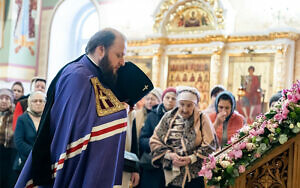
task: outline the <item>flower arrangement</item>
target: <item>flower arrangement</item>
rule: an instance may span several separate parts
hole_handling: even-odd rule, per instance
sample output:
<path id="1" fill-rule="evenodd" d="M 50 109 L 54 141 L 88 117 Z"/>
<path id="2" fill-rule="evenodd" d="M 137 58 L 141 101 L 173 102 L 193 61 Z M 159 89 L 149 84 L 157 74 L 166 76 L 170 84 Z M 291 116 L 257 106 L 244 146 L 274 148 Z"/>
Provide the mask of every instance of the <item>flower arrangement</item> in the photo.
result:
<path id="1" fill-rule="evenodd" d="M 255 122 L 251 125 L 246 125 L 239 130 L 231 139 L 228 143 L 230 145 L 218 153 L 213 154 L 203 161 L 201 172 L 199 172 L 199 176 L 204 176 L 208 185 L 215 185 L 226 186 L 233 185 L 236 178 L 245 171 L 248 166 L 253 164 L 254 161 L 259 158 L 267 152 L 273 149 L 273 148 L 286 142 L 292 137 L 296 135 L 300 132 L 300 81 L 296 82 L 291 89 L 283 89 L 281 99 L 278 101 L 271 107 L 269 112 L 257 116 Z"/>

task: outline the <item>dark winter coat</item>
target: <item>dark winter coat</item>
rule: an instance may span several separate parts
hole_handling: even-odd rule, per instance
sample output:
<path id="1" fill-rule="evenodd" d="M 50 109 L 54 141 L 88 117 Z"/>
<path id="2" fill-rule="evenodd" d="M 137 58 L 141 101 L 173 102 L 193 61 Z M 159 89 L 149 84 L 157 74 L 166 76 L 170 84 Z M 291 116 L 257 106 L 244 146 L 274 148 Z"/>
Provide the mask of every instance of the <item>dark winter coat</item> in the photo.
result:
<path id="1" fill-rule="evenodd" d="M 149 113 L 148 114 L 144 125 L 142 128 L 139 140 L 139 143 L 140 155 L 142 155 L 144 151 L 146 153 L 150 153 L 150 147 L 149 142 L 150 138 L 153 134 L 155 128 L 158 124 L 161 118 L 162 118 L 166 111 L 162 103 L 153 107 L 151 112 Z M 141 169 L 141 177 L 139 187 L 142 188 L 164 188 L 165 186 L 164 174 L 162 169 L 153 167 L 153 169 Z"/>
<path id="2" fill-rule="evenodd" d="M 153 107 L 151 112 L 149 113 L 148 114 L 144 125 L 141 130 L 139 141 L 140 147 L 139 145 L 140 151 L 140 156 L 144 152 L 150 153 L 150 147 L 149 142 L 150 138 L 153 134 L 155 128 L 158 124 L 160 120 L 166 111 L 162 103 Z"/>

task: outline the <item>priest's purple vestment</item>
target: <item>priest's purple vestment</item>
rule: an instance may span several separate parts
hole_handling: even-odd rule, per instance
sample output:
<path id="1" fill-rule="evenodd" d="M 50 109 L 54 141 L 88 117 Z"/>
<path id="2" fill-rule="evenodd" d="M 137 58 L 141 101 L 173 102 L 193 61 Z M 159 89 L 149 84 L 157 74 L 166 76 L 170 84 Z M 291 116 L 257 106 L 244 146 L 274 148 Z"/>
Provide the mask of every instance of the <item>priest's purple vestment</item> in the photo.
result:
<path id="1" fill-rule="evenodd" d="M 55 93 L 54 102 L 50 112 L 50 135 L 52 140 L 50 150 L 53 184 L 39 187 L 91 187 L 112 188 L 122 184 L 123 158 L 124 153 L 126 121 L 127 115 L 126 110 L 110 89 L 102 81 L 96 66 L 85 54 L 81 59 L 65 67 L 55 85 Z M 15 187 L 34 187 L 31 175 L 32 171 L 32 154 L 30 154 Z"/>

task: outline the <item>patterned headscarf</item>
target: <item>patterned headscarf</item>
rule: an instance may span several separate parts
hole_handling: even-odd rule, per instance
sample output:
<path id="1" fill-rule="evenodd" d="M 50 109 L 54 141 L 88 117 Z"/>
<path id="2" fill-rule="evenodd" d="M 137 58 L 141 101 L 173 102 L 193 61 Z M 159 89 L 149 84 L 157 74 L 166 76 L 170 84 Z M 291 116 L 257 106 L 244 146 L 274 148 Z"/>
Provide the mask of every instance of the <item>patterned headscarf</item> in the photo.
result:
<path id="1" fill-rule="evenodd" d="M 193 102 L 197 105 L 200 99 L 200 94 L 198 90 L 196 88 L 187 86 L 179 86 L 176 88 L 177 92 L 177 101 L 184 100 L 190 101 Z"/>
<path id="2" fill-rule="evenodd" d="M 11 101 L 11 103 L 13 103 L 14 97 L 13 91 L 7 88 L 3 88 L 1 89 L 0 90 L 0 96 L 5 95 L 9 97 Z"/>

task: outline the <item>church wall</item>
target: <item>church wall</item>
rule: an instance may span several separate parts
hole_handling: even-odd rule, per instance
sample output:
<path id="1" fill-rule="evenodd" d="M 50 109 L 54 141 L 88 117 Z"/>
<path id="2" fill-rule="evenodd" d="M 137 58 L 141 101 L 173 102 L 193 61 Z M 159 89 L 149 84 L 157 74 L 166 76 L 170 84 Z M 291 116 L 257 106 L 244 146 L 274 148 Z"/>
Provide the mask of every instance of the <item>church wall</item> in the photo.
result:
<path id="1" fill-rule="evenodd" d="M 6 10 L 7 17 L 4 30 L 4 47 L 0 48 L 0 83 L 10 84 L 15 80 L 20 80 L 26 83 L 28 83 L 33 76 L 41 76 L 46 77 L 48 65 L 49 45 L 50 34 L 52 17 L 53 17 L 54 9 L 62 0 L 48 0 L 46 1 L 38 0 L 40 6 L 37 13 L 38 18 L 35 29 L 36 33 L 34 50 L 35 54 L 32 56 L 27 48 L 23 47 L 18 53 L 14 53 L 17 46 L 14 42 L 14 30 L 16 19 L 15 8 L 12 6 L 15 1 L 6 0 L 6 5 L 8 10 Z M 146 36 L 156 38 L 156 36 L 147 24 L 148 16 L 144 26 L 143 24 L 138 24 L 134 25 L 135 21 L 130 22 L 130 27 L 126 27 L 118 22 L 109 21 L 114 13 L 111 9 L 100 12 L 101 27 L 120 25 L 121 29 L 125 28 L 126 30 L 120 30 L 127 35 L 129 40 L 135 37 L 140 38 L 149 38 Z M 226 46 L 225 46 L 221 53 L 220 57 L 221 71 L 216 80 L 218 84 L 222 84 L 226 86 L 228 84 L 226 79 L 229 73 L 228 66 L 229 57 L 228 56 Z M 295 82 L 295 80 L 300 79 L 300 40 L 297 40 L 295 44 L 295 63 L 292 71 L 288 71 L 288 73 L 294 72 L 294 75 L 291 81 Z M 163 73 L 168 71 L 168 56 L 162 52 L 163 54 L 155 55 L 160 59 L 157 63 L 158 69 L 151 74 Z M 154 78 L 159 86 L 163 88 L 167 87 L 167 74 L 163 74 L 165 75 L 158 78 Z M 105 7 L 110 7 L 112 3 L 108 0 L 94 0 L 99 2 L 100 6 L 100 10 L 105 9 Z M 155 5 L 159 4 L 160 0 L 155 0 Z M 290 83 L 287 79 L 284 85 L 288 85 Z M 141 5 L 139 9 L 143 10 Z M 109 23 L 105 23 L 107 19 Z M 153 24 L 151 21 L 151 28 Z M 211 55 L 214 52 L 210 52 Z M 149 8 L 154 9 L 153 7 Z"/>
<path id="2" fill-rule="evenodd" d="M 43 8 L 47 8 L 52 7 L 52 8 L 56 6 L 55 5 L 61 0 L 45 0 L 47 1 L 42 1 L 42 6 Z"/>
<path id="3" fill-rule="evenodd" d="M 4 33 L 2 47 L 0 49 L 0 64 L 4 64 L 6 63 L 7 65 L 8 61 L 9 53 L 10 42 L 11 26 L 11 20 L 7 19 L 6 20 L 4 26 L 4 30 L 3 35 Z"/>
<path id="4" fill-rule="evenodd" d="M 19 9 L 18 5 L 15 4 L 15 1 L 5 1 L 5 11 L 4 34 L 3 38 L 4 42 L 2 48 L 0 48 L 0 73 L 1 71 L 0 82 L 1 86 L 10 87 L 13 82 L 17 80 L 22 81 L 24 85 L 26 91 L 29 86 L 29 82 L 31 78 L 35 76 L 37 71 L 36 68 L 36 48 L 38 32 L 39 18 L 38 19 L 39 12 L 39 8 L 38 8 L 40 1 L 37 2 L 37 6 L 31 9 L 34 20 L 34 25 L 33 29 L 34 35 L 31 35 L 30 39 L 26 37 L 24 41 L 20 36 L 22 35 L 17 32 L 17 17 Z M 29 26 L 27 29 L 29 32 Z"/>
<path id="5" fill-rule="evenodd" d="M 294 77 L 293 81 L 294 83 L 298 80 L 300 80 L 300 39 L 296 41 L 295 50 L 295 62 L 294 73 Z"/>
<path id="6" fill-rule="evenodd" d="M 39 51 L 38 62 L 39 62 L 37 70 L 38 70 L 38 74 L 41 75 L 46 78 L 47 74 L 48 60 L 48 52 L 49 44 L 50 28 L 53 11 L 53 9 L 49 8 L 44 8 L 42 11 L 41 15 L 41 19 L 44 21 L 41 23 L 40 32 Z"/>

